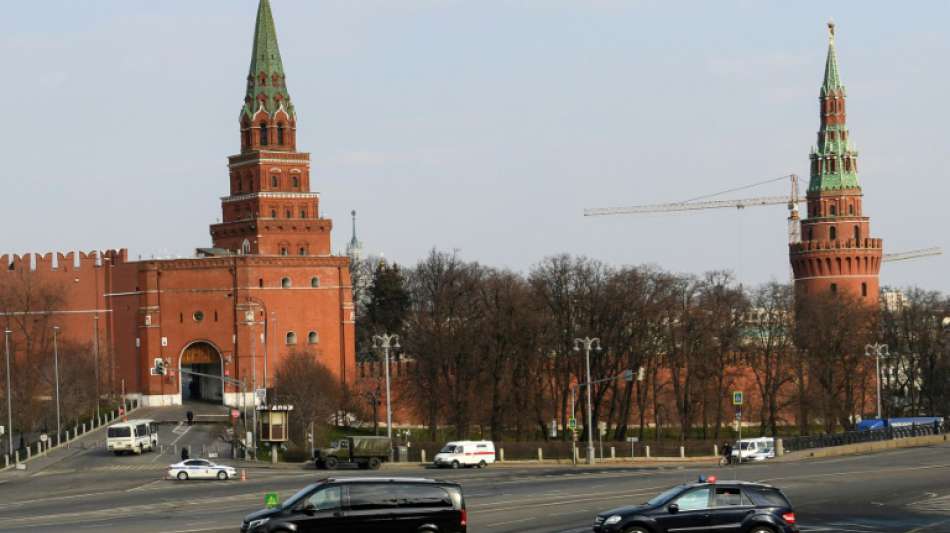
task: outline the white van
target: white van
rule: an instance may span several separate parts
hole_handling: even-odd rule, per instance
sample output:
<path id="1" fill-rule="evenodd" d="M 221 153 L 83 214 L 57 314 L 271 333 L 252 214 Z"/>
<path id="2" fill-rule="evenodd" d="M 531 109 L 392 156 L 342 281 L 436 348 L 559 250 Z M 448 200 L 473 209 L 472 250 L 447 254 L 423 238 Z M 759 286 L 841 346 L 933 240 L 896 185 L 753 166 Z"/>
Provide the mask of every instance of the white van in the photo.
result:
<path id="1" fill-rule="evenodd" d="M 750 461 L 759 461 L 774 457 L 774 438 L 770 437 L 762 437 L 758 438 L 744 439 L 738 441 L 732 452 L 733 457 L 739 457 L 743 462 Z"/>
<path id="2" fill-rule="evenodd" d="M 151 419 L 133 419 L 126 422 L 114 424 L 107 429 L 107 449 L 118 455 L 127 452 L 140 454 L 146 451 L 154 451 L 158 446 L 158 425 Z"/>
<path id="3" fill-rule="evenodd" d="M 492 441 L 454 441 L 446 444 L 443 448 L 434 458 L 434 466 L 439 467 L 445 466 L 453 468 L 477 466 L 481 468 L 495 462 L 496 456 L 494 445 Z"/>

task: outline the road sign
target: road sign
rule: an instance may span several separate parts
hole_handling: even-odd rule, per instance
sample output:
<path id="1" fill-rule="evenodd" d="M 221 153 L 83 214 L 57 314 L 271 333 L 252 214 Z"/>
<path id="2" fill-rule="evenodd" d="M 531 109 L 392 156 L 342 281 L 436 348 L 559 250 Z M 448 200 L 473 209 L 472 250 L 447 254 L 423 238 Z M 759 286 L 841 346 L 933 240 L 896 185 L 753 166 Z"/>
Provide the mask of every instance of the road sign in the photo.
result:
<path id="1" fill-rule="evenodd" d="M 742 414 L 741 410 L 738 410 L 736 411 L 735 420 L 738 422 L 742 420 Z"/>
<path id="2" fill-rule="evenodd" d="M 625 381 L 632 382 L 634 379 L 634 374 L 633 370 L 628 370 L 623 371 L 623 377 Z"/>
<path id="3" fill-rule="evenodd" d="M 569 419 L 568 426 L 570 430 L 575 430 L 577 427 L 577 423 L 576 418 L 572 417 L 570 418 Z"/>
<path id="4" fill-rule="evenodd" d="M 266 404 L 266 389 L 262 388 L 257 388 L 259 389 L 255 389 L 255 396 L 257 400 L 258 404 Z"/>
<path id="5" fill-rule="evenodd" d="M 274 508 L 278 507 L 279 503 L 279 498 L 277 493 L 273 492 L 265 494 L 265 506 L 268 508 Z"/>
<path id="6" fill-rule="evenodd" d="M 742 391 L 734 391 L 733 394 L 733 405 L 738 406 L 739 406 L 743 405 L 744 397 L 744 395 Z"/>
<path id="7" fill-rule="evenodd" d="M 45 433 L 44 433 L 40 435 L 40 441 L 44 443 L 49 439 L 48 435 Z"/>

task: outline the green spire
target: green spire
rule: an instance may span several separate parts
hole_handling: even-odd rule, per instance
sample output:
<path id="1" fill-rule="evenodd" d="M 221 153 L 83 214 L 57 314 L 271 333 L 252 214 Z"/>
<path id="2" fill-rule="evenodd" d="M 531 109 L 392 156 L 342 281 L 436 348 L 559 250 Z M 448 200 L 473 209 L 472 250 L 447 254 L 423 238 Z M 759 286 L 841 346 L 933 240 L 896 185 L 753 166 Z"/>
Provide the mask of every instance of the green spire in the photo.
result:
<path id="1" fill-rule="evenodd" d="M 267 113 L 274 114 L 282 103 L 285 109 L 292 118 L 294 111 L 285 82 L 285 75 L 279 49 L 275 25 L 269 0 L 260 0 L 256 23 L 251 62 L 249 72 L 246 98 L 243 112 L 249 116 L 257 112 L 262 104 Z"/>
<path id="2" fill-rule="evenodd" d="M 846 94 L 840 78 L 835 46 L 835 23 L 828 21 L 829 45 L 822 87 L 820 91 L 821 125 L 818 135 L 818 143 L 812 150 L 810 157 L 812 165 L 808 192 L 820 192 L 851 189 L 860 189 L 857 173 L 857 165 L 858 153 L 851 143 L 847 127 L 845 110 Z"/>
<path id="3" fill-rule="evenodd" d="M 832 20 L 828 22 L 829 40 L 829 44 L 823 83 L 821 90 L 823 96 L 839 90 L 843 93 L 845 89 L 841 83 L 835 46 L 835 24 Z"/>

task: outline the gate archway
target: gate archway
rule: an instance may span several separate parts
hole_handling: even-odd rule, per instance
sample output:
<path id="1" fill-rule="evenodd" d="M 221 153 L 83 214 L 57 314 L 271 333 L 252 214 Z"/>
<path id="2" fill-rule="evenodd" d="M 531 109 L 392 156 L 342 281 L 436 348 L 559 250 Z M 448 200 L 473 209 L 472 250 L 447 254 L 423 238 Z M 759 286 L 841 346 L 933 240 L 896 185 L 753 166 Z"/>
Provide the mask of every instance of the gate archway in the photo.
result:
<path id="1" fill-rule="evenodd" d="M 211 343 L 204 341 L 195 341 L 185 347 L 180 358 L 180 370 L 195 372 L 203 375 L 195 375 L 180 371 L 180 392 L 182 401 L 200 401 L 219 404 L 223 404 L 223 359 L 219 350 Z"/>

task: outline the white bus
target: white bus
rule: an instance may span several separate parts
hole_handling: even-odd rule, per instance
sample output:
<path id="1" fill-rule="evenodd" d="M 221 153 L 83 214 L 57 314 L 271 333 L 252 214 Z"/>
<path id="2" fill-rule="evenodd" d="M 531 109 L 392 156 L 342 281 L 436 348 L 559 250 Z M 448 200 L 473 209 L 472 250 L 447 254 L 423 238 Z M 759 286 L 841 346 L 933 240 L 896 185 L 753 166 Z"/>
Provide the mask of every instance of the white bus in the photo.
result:
<path id="1" fill-rule="evenodd" d="M 134 419 L 114 424 L 107 429 L 107 449 L 117 455 L 128 452 L 138 454 L 148 451 L 154 451 L 158 446 L 158 426 L 152 419 Z"/>

